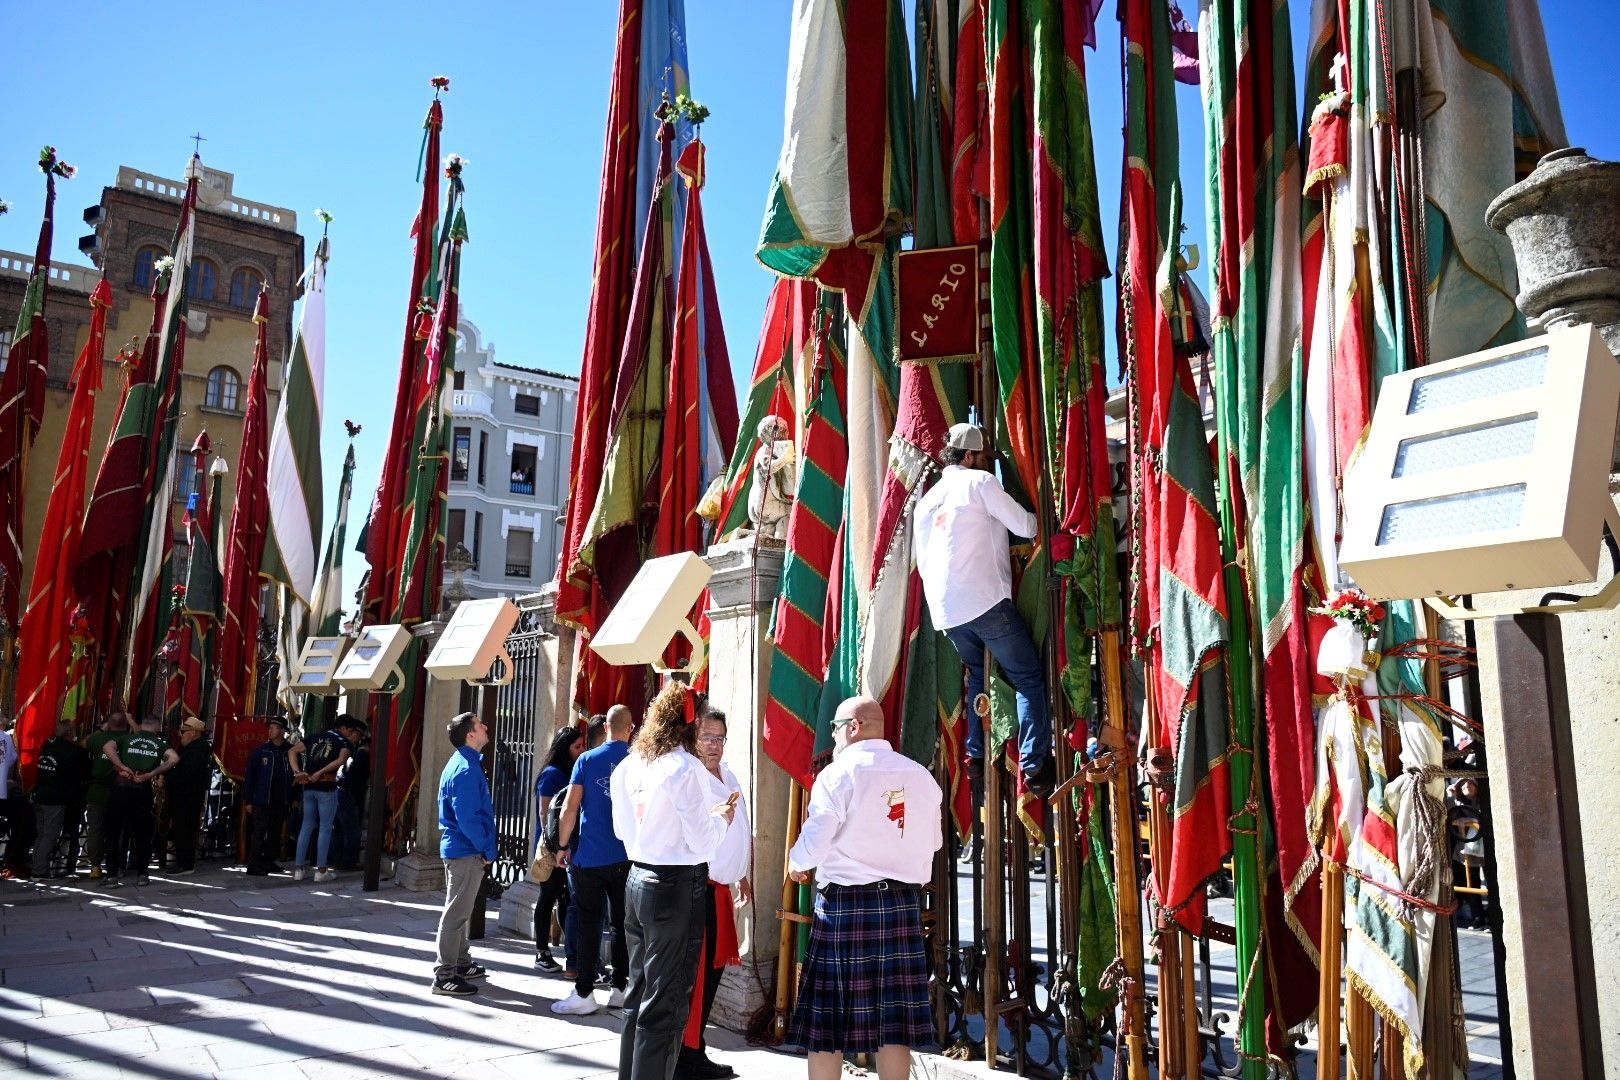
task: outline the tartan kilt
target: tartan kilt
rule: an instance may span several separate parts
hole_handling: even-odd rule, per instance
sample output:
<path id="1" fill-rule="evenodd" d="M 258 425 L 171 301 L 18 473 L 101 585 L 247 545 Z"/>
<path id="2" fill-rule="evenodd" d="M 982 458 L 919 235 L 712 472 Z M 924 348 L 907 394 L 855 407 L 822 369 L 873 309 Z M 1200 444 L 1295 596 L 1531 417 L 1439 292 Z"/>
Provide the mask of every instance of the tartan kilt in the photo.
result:
<path id="1" fill-rule="evenodd" d="M 808 950 L 803 964 L 799 994 L 786 1041 L 812 1052 L 876 1053 L 881 1045 L 933 1046 L 935 1039 L 928 994 L 928 970 L 920 910 L 921 890 L 915 887 L 893 888 L 878 884 L 842 886 L 830 884 L 817 890 Z"/>

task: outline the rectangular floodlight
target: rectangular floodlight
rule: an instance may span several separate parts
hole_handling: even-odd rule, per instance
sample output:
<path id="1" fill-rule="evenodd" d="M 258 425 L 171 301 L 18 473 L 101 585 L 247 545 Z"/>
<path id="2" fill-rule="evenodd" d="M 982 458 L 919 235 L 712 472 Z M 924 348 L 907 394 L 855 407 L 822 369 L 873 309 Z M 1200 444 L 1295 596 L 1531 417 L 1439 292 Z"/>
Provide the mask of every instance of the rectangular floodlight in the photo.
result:
<path id="1" fill-rule="evenodd" d="M 1597 578 L 1603 521 L 1611 509 L 1607 488 L 1620 404 L 1620 367 L 1592 325 L 1555 329 L 1544 336 L 1385 377 L 1363 448 L 1345 477 L 1342 567 L 1372 598 L 1395 599 L 1481 594 L 1588 583 Z"/>
<path id="2" fill-rule="evenodd" d="M 408 627 L 396 624 L 383 624 L 365 627 L 334 675 L 333 681 L 342 688 L 395 693 L 403 686 L 403 676 L 397 664 L 409 643 L 411 636 Z M 389 679 L 399 677 L 392 689 L 386 689 Z"/>
<path id="3" fill-rule="evenodd" d="M 350 639 L 343 635 L 313 636 L 306 639 L 299 656 L 294 661 L 290 680 L 293 691 L 323 695 L 335 695 L 339 690 L 333 679 Z"/>
<path id="4" fill-rule="evenodd" d="M 510 674 L 511 664 L 504 642 L 517 623 L 521 613 L 510 599 L 502 597 L 462 601 L 446 625 L 425 664 L 428 671 L 436 678 L 450 680 L 483 680 L 497 659 L 503 661 L 506 671 Z"/>
<path id="5" fill-rule="evenodd" d="M 591 648 L 610 663 L 617 665 L 649 664 L 663 671 L 662 654 L 673 638 L 682 635 L 693 645 L 693 666 L 698 666 L 703 653 L 702 641 L 687 619 L 692 607 L 702 594 L 712 574 L 712 569 L 700 556 L 689 552 L 650 560 L 645 563 L 589 643 Z"/>

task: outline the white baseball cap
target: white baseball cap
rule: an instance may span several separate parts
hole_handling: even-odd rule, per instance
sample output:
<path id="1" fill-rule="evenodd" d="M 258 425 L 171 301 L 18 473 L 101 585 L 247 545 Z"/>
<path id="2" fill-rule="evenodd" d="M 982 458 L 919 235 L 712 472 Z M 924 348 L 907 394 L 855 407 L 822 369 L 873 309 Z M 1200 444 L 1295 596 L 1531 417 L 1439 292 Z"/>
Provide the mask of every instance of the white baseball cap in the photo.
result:
<path id="1" fill-rule="evenodd" d="M 950 427 L 945 444 L 947 448 L 969 451 L 984 451 L 984 438 L 982 430 L 978 426 L 968 423 L 960 423 Z"/>

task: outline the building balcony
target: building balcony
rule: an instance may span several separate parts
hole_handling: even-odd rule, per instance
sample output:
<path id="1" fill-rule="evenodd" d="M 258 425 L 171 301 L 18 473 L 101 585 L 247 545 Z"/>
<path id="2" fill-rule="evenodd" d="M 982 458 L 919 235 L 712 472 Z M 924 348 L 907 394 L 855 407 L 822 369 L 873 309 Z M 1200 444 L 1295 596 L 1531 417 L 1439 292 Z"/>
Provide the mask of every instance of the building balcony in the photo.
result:
<path id="1" fill-rule="evenodd" d="M 510 482 L 510 492 L 514 494 L 527 495 L 534 495 L 535 487 L 533 480 L 521 480 L 514 478 Z"/>
<path id="2" fill-rule="evenodd" d="M 528 579 L 531 575 L 531 565 L 527 563 L 519 564 L 505 563 L 505 573 L 508 578 L 513 578 Z"/>
<path id="3" fill-rule="evenodd" d="M 455 390 L 452 397 L 451 414 L 457 417 L 475 417 L 484 419 L 493 423 L 495 419 L 493 412 L 493 400 L 490 395 L 474 390 Z"/>

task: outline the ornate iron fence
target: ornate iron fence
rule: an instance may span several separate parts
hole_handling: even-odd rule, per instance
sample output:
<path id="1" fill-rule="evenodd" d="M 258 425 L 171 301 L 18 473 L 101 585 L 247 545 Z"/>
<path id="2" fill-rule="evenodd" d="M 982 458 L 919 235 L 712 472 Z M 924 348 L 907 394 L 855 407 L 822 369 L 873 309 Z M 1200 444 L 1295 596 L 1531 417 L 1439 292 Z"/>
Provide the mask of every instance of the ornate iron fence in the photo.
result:
<path id="1" fill-rule="evenodd" d="M 525 876 L 531 860 L 535 799 L 533 789 L 535 773 L 536 738 L 540 725 L 551 719 L 540 715 L 540 693 L 544 676 L 543 651 L 547 635 L 540 612 L 527 608 L 505 644 L 513 663 L 512 681 L 500 688 L 483 688 L 482 693 L 495 693 L 491 770 L 491 786 L 496 814 L 498 860 L 491 868 L 492 892 L 496 895 Z"/>

